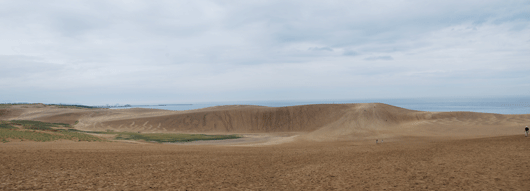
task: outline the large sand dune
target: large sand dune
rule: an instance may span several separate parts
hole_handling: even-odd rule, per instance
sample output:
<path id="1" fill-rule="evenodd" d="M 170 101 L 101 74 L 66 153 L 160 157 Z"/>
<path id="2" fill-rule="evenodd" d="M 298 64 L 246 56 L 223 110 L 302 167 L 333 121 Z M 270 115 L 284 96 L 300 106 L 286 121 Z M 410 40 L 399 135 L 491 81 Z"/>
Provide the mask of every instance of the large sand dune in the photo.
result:
<path id="1" fill-rule="evenodd" d="M 363 104 L 321 104 L 285 107 L 239 106 L 223 106 L 187 111 L 173 111 L 149 109 L 120 109 L 116 110 L 102 109 L 64 109 L 53 107 L 37 107 L 4 109 L 4 113 L 10 113 L 5 119 L 27 119 L 54 122 L 73 123 L 78 120 L 77 128 L 87 130 L 104 130 L 109 129 L 119 131 L 207 133 L 294 133 L 299 134 L 298 139 L 302 139 L 318 141 L 328 141 L 378 139 L 414 136 L 438 138 L 466 138 L 521 134 L 523 126 L 530 124 L 530 115 L 506 115 L 485 113 L 463 112 L 433 112 L 415 111 L 379 103 L 367 103 Z"/>
<path id="2" fill-rule="evenodd" d="M 107 121 L 100 123 L 100 127 L 104 128 L 119 129 L 129 129 L 127 128 L 150 130 L 156 130 L 160 128 L 164 128 L 170 131 L 183 132 L 227 133 L 262 133 L 285 132 L 310 132 L 339 119 L 348 107 L 345 105 L 312 105 L 308 106 L 300 106 L 275 108 L 263 107 L 250 107 L 236 108 L 228 107 L 223 109 L 207 110 L 161 116 Z"/>

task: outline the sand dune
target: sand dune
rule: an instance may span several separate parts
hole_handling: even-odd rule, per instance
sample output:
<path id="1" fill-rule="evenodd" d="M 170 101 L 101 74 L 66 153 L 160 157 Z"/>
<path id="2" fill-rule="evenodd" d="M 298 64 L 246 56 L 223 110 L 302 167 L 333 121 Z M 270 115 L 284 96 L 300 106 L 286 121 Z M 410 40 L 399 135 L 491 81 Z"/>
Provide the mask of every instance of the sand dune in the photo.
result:
<path id="1" fill-rule="evenodd" d="M 24 111 L 25 110 L 19 109 L 13 108 L 15 109 L 0 109 L 0 120 L 8 120 L 12 118 L 15 118 L 21 115 Z"/>
<path id="2" fill-rule="evenodd" d="M 324 126 L 306 136 L 310 140 L 340 140 L 363 139 L 377 139 L 404 136 L 411 136 L 447 138 L 466 138 L 521 134 L 523 125 L 530 123 L 530 115 L 505 115 L 485 113 L 463 112 L 428 112 L 409 110 L 389 105 L 375 103 L 371 104 L 359 104 L 348 109 L 340 119 Z"/>
<path id="3" fill-rule="evenodd" d="M 313 105 L 309 106 L 301 106 L 274 108 L 262 107 L 224 108 L 226 109 L 205 110 L 160 116 L 108 121 L 101 122 L 95 127 L 99 128 L 123 130 L 124 129 L 149 130 L 146 126 L 152 125 L 151 130 L 157 130 L 163 127 L 170 131 L 181 132 L 197 132 L 220 133 L 263 133 L 286 132 L 309 132 L 317 129 L 340 118 L 344 110 L 349 107 L 345 105 Z"/>
<path id="4" fill-rule="evenodd" d="M 415 111 L 379 103 L 365 103 L 361 104 L 321 104 L 286 107 L 238 106 L 223 106 L 186 111 L 173 111 L 149 109 L 120 109 L 116 110 L 102 109 L 65 109 L 53 107 L 19 108 L 4 109 L 3 119 L 28 119 L 52 122 L 72 123 L 79 121 L 75 128 L 89 130 L 103 130 L 110 129 L 118 131 L 167 132 L 212 133 L 299 133 L 298 139 L 322 141 L 356 140 L 414 136 L 440 138 L 466 138 L 521 134 L 523 126 L 530 124 L 530 115 L 505 115 L 486 113 L 462 112 L 433 112 Z"/>

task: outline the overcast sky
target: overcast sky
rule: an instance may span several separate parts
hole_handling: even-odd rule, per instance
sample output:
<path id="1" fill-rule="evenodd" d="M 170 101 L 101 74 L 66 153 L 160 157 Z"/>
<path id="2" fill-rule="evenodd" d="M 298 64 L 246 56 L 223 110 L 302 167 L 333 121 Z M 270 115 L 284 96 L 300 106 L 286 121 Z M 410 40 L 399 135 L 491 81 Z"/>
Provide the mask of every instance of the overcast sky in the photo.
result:
<path id="1" fill-rule="evenodd" d="M 231 0 L 147 1 L 72 1 L 44 1 L 0 0 L 0 102 L 80 103 L 89 105 L 106 104 L 188 103 L 197 102 L 271 100 L 324 100 L 390 98 L 496 96 L 530 96 L 530 1 L 446 0 L 441 1 L 407 0 L 377 1 L 373 0 L 345 1 L 273 1 Z"/>

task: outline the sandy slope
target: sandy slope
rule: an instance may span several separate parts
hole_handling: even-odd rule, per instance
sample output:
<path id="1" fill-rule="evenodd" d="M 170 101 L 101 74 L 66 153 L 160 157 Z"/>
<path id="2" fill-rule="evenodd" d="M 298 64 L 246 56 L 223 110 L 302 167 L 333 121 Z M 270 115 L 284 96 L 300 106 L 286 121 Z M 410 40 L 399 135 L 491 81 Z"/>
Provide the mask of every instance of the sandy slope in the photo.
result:
<path id="1" fill-rule="evenodd" d="M 306 137 L 312 140 L 344 140 L 367 139 L 376 139 L 405 136 L 415 136 L 437 138 L 469 138 L 521 134 L 525 124 L 530 124 L 530 115 L 505 115 L 484 113 L 462 112 L 426 112 L 409 110 L 384 104 L 359 104 L 348 109 L 340 119 L 321 128 L 310 133 Z"/>
<path id="2" fill-rule="evenodd" d="M 462 112 L 427 112 L 410 110 L 380 103 L 368 103 L 366 104 L 323 104 L 273 108 L 258 106 L 224 106 L 185 111 L 173 111 L 149 109 L 66 109 L 47 106 L 48 107 L 35 106 L 26 108 L 18 107 L 7 109 L 3 109 L 4 119 L 27 119 L 54 122 L 72 123 L 79 121 L 75 128 L 90 130 L 103 130 L 110 129 L 119 131 L 164 132 L 215 133 L 227 134 L 238 133 L 294 133 L 299 135 L 297 139 L 321 141 L 366 140 L 415 136 L 437 138 L 472 138 L 522 134 L 524 125 L 530 124 L 530 114 L 522 115 L 505 115 L 484 113 Z"/>

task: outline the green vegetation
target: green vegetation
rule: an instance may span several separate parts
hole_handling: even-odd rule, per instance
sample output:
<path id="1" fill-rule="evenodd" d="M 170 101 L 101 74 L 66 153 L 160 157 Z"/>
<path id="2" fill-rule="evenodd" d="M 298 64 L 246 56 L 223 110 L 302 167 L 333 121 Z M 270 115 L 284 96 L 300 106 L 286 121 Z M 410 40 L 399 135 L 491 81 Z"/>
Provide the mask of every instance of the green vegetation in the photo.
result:
<path id="1" fill-rule="evenodd" d="M 10 108 L 12 104 L 0 104 L 0 109 L 5 109 Z"/>
<path id="2" fill-rule="evenodd" d="M 71 131 L 63 129 L 56 129 L 51 127 L 64 128 L 70 128 L 70 124 L 60 123 L 49 123 L 37 121 L 23 120 L 15 120 L 11 121 L 0 121 L 0 140 L 1 138 L 3 143 L 8 142 L 7 139 L 16 139 L 38 141 L 52 141 L 61 139 L 83 141 L 102 141 L 103 139 L 90 135 L 80 132 Z M 14 126 L 22 126 L 24 129 L 19 129 Z"/>
<path id="3" fill-rule="evenodd" d="M 157 133 L 145 134 L 126 132 L 121 133 L 114 133 L 119 135 L 115 136 L 117 140 L 142 140 L 152 142 L 156 142 L 160 143 L 165 142 L 187 142 L 201 140 L 213 140 L 232 139 L 241 138 L 237 135 L 215 135 L 193 134 L 169 134 Z"/>
<path id="4" fill-rule="evenodd" d="M 0 121 L 0 129 L 17 129 L 17 127 L 15 127 L 10 124 L 8 123 L 10 122 L 4 121 Z"/>
<path id="5" fill-rule="evenodd" d="M 71 128 L 72 127 L 68 124 L 64 123 L 50 123 L 37 121 L 23 120 L 12 120 L 10 123 L 14 125 L 17 125 L 22 126 L 26 129 L 41 130 L 56 130 L 51 127 L 67 128 Z"/>
<path id="6" fill-rule="evenodd" d="M 112 134 L 116 135 L 115 140 L 142 140 L 150 142 L 157 142 L 159 143 L 168 142 L 172 143 L 177 142 L 188 142 L 202 140 L 214 140 L 233 139 L 242 138 L 238 135 L 216 135 L 194 134 L 176 134 L 154 133 L 148 133 L 144 134 L 131 132 L 115 132 L 111 130 L 103 131 L 82 131 L 74 129 L 68 129 L 68 131 L 74 132 L 78 132 L 98 134 Z"/>
<path id="7" fill-rule="evenodd" d="M 65 131 L 70 132 L 86 133 L 99 134 L 117 134 L 112 132 L 94 131 L 85 131 L 74 129 L 68 129 Z"/>
<path id="8" fill-rule="evenodd" d="M 42 142 L 47 141 L 51 141 L 60 139 L 62 137 L 61 135 L 45 133 L 41 132 L 26 131 L 0 129 L 0 137 L 3 141 L 4 143 L 7 142 L 6 138 L 15 139 L 25 140 L 40 141 Z"/>
<path id="9" fill-rule="evenodd" d="M 0 129 L 0 140 L 1 138 L 3 143 L 8 142 L 7 139 L 14 139 L 27 140 L 43 142 L 48 141 L 60 140 L 60 139 L 80 141 L 103 141 L 103 139 L 90 135 L 82 133 L 70 132 L 64 130 L 54 133 L 50 132 L 34 131 L 22 130 L 4 129 Z"/>
<path id="10" fill-rule="evenodd" d="M 5 123 L 1 123 L 0 125 L 0 129 L 17 129 L 17 128 L 9 124 Z"/>

